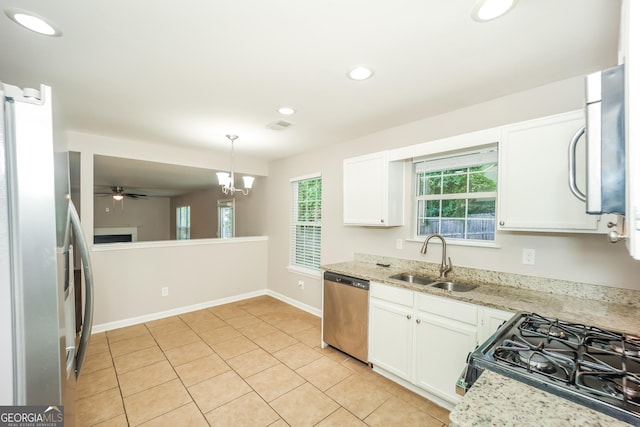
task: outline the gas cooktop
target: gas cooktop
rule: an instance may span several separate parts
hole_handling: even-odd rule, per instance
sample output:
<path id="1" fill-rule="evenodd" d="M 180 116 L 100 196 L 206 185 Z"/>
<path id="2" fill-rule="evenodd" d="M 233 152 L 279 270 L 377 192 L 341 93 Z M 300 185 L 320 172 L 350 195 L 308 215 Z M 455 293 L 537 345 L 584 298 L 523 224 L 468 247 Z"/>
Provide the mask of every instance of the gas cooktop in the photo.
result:
<path id="1" fill-rule="evenodd" d="M 580 403 L 629 423 L 640 425 L 640 337 L 601 328 L 541 316 L 535 313 L 519 312 L 508 321 L 487 341 L 470 354 L 465 380 L 469 388 L 485 368 L 489 369 L 573 401 Z"/>

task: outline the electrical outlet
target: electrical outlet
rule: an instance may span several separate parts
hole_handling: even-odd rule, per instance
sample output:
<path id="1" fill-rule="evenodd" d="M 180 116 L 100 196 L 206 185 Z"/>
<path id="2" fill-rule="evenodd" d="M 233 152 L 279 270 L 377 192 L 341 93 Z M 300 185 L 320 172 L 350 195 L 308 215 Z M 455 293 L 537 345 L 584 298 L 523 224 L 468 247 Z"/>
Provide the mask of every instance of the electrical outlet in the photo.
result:
<path id="1" fill-rule="evenodd" d="M 396 239 L 396 249 L 400 249 L 399 250 L 403 248 L 403 240 L 399 238 L 400 239 Z"/>
<path id="2" fill-rule="evenodd" d="M 304 281 L 302 280 L 298 280 L 298 287 L 302 290 L 304 290 Z"/>
<path id="3" fill-rule="evenodd" d="M 108 212 L 106 213 L 110 212 L 110 208 L 106 207 L 108 208 L 105 208 L 105 212 Z"/>
<path id="4" fill-rule="evenodd" d="M 162 287 L 161 292 L 162 296 L 164 297 L 168 296 L 169 290 L 169 288 L 167 287 Z"/>
<path id="5" fill-rule="evenodd" d="M 535 249 L 526 249 L 526 248 L 522 250 L 522 263 L 528 265 L 534 265 L 535 263 Z"/>

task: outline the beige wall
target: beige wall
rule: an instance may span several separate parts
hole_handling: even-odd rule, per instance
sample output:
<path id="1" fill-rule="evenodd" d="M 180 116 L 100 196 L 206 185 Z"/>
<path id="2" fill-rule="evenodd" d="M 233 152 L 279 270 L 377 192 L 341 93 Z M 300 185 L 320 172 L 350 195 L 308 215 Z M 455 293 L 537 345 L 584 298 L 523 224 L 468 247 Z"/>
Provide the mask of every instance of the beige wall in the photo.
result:
<path id="1" fill-rule="evenodd" d="M 190 206 L 191 224 L 190 239 L 217 238 L 217 217 L 216 198 L 218 191 L 214 188 L 210 189 L 202 190 L 171 198 L 170 209 L 170 238 L 175 240 L 176 232 L 176 207 Z"/>
<path id="2" fill-rule="evenodd" d="M 253 188 L 248 195 L 237 194 L 234 196 L 224 195 L 218 186 L 171 198 L 170 217 L 170 238 L 175 240 L 176 228 L 176 222 L 175 209 L 180 206 L 191 206 L 191 239 L 218 238 L 218 220 L 217 201 L 231 198 L 235 198 L 235 220 L 236 224 L 235 237 L 241 237 L 266 235 L 264 215 L 266 196 L 266 177 L 256 177 Z"/>
<path id="3" fill-rule="evenodd" d="M 126 198 L 121 202 L 114 202 L 110 196 L 96 196 L 94 200 L 94 227 L 138 227 L 137 241 L 155 241 L 166 240 L 170 238 L 169 228 L 170 222 L 170 199 L 163 197 L 151 197 L 135 199 Z"/>
<path id="4" fill-rule="evenodd" d="M 384 130 L 362 138 L 337 144 L 271 163 L 268 184 L 269 288 L 275 291 L 317 308 L 321 307 L 321 281 L 288 272 L 289 248 L 289 216 L 287 210 L 291 200 L 289 180 L 294 177 L 319 172 L 323 178 L 323 209 L 322 264 L 352 260 L 354 253 L 365 253 L 435 262 L 439 262 L 440 251 L 433 251 L 425 256 L 420 254 L 421 243 L 404 241 L 412 235 L 410 226 L 387 228 L 350 227 L 342 225 L 342 161 L 346 158 L 387 149 L 392 149 L 581 108 L 583 97 L 583 78 L 578 77 L 483 103 L 431 118 Z M 459 246 L 451 246 L 449 250 L 455 269 L 455 265 L 625 288 L 639 289 L 640 263 L 632 260 L 626 253 L 623 243 L 611 245 L 604 236 L 591 235 L 499 232 L 497 238 L 501 247 L 497 249 Z M 536 265 L 523 265 L 521 262 L 522 247 L 536 249 Z M 407 217 L 406 224 L 410 224 L 411 196 L 406 203 Z M 300 290 L 297 285 L 298 278 L 305 280 L 305 290 Z M 396 239 L 403 239 L 403 250 L 396 249 Z"/>
<path id="5" fill-rule="evenodd" d="M 252 241 L 244 241 L 220 239 L 201 241 L 196 244 L 179 244 L 172 242 L 175 246 L 151 247 L 138 247 L 134 244 L 128 244 L 128 249 L 110 250 L 96 246 L 91 255 L 95 281 L 95 303 L 94 324 L 99 330 L 122 326 L 120 322 L 200 304 L 250 293 L 264 292 L 266 285 L 267 242 L 266 237 Z M 229 267 L 237 264 L 239 259 L 251 266 L 240 270 Z M 168 296 L 163 297 L 161 291 L 164 286 L 169 288 Z"/>

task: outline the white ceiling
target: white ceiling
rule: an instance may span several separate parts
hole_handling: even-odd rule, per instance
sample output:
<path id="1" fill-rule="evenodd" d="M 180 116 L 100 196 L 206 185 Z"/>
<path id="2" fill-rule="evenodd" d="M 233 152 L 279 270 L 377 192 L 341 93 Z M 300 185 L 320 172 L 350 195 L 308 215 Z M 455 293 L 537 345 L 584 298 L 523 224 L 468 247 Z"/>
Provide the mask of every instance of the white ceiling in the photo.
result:
<path id="1" fill-rule="evenodd" d="M 62 107 L 69 130 L 215 150 L 229 150 L 224 134 L 239 134 L 235 151 L 269 159 L 281 158 L 317 147 L 353 139 L 373 132 L 570 77 L 581 75 L 615 64 L 619 23 L 620 0 L 521 0 L 507 16 L 485 23 L 474 22 L 469 15 L 475 0 L 181 0 L 130 1 L 120 0 L 0 0 L 0 6 L 26 9 L 48 18 L 64 32 L 61 37 L 53 38 L 34 34 L 0 15 L 0 80 L 28 88 L 48 83 Z M 376 70 L 373 79 L 359 82 L 347 79 L 346 72 L 355 64 L 368 64 Z M 265 127 L 268 123 L 283 119 L 295 124 L 287 130 L 275 131 Z M 276 111 L 283 104 L 297 109 L 296 115 L 284 117 Z"/>
<path id="2" fill-rule="evenodd" d="M 108 156 L 94 155 L 94 192 L 98 194 L 111 194 L 111 187 L 118 186 L 123 187 L 125 192 L 140 194 L 157 197 L 170 197 L 212 187 L 218 184 L 214 171 L 207 169 L 153 162 Z"/>

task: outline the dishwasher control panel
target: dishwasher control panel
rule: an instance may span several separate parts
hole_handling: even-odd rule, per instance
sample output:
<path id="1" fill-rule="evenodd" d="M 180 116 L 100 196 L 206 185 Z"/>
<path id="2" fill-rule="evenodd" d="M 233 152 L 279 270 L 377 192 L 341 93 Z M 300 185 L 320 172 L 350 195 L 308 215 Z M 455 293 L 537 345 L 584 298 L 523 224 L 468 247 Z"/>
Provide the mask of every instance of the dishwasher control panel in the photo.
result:
<path id="1" fill-rule="evenodd" d="M 369 281 L 339 274 L 330 272 L 325 272 L 324 276 L 324 280 L 337 283 L 344 285 L 350 286 L 365 290 L 369 290 Z"/>

